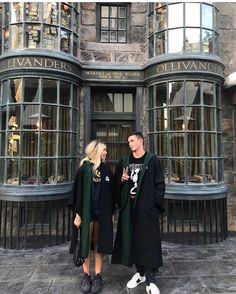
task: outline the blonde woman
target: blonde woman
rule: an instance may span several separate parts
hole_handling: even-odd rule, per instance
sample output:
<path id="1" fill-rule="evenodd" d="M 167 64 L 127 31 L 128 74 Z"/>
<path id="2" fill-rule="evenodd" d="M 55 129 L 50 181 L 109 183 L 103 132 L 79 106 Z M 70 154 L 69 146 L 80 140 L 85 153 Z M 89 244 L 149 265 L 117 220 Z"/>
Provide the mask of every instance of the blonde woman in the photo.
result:
<path id="1" fill-rule="evenodd" d="M 74 221 L 74 233 L 76 229 L 81 229 L 81 254 L 85 261 L 83 265 L 83 271 L 84 273 L 81 285 L 81 291 L 84 293 L 92 292 L 93 293 L 100 293 L 102 286 L 102 276 L 103 254 L 112 254 L 113 234 L 112 214 L 114 213 L 115 204 L 113 184 L 113 176 L 108 166 L 104 163 L 107 153 L 106 145 L 96 140 L 94 140 L 88 144 L 85 150 L 86 157 L 81 160 L 79 168 L 76 175 L 72 191 L 73 192 L 74 206 L 73 208 L 75 216 Z M 93 279 L 91 279 L 90 270 L 90 251 L 93 247 L 94 255 L 94 270 L 95 274 Z M 73 252 L 74 246 L 72 241 L 70 251 Z"/>

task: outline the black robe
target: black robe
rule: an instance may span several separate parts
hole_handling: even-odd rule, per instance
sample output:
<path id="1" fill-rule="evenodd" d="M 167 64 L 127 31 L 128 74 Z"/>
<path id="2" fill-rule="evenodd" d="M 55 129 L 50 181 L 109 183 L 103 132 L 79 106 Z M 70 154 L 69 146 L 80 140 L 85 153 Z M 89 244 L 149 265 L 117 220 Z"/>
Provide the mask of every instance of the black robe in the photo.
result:
<path id="1" fill-rule="evenodd" d="M 159 222 L 160 213 L 164 211 L 163 206 L 163 202 L 165 190 L 165 185 L 162 167 L 161 167 L 159 159 L 154 155 L 147 153 L 146 157 L 148 157 L 144 167 L 143 175 L 140 176 L 140 182 L 138 184 L 138 189 L 133 212 L 133 223 L 130 222 L 130 211 L 128 189 L 124 192 L 122 188 L 121 177 L 123 168 L 128 165 L 129 157 L 124 165 L 124 158 L 118 166 L 116 172 L 116 180 L 119 184 L 121 192 L 119 196 L 123 198 L 122 202 L 118 200 L 120 204 L 120 209 L 117 233 L 112 256 L 112 263 L 123 264 L 127 266 L 131 266 L 134 264 L 138 264 L 148 268 L 153 268 L 157 269 L 163 265 L 161 245 L 161 240 Z M 124 250 L 124 248 L 127 244 L 128 241 L 128 250 Z M 130 223 L 130 230 L 128 231 L 129 221 Z M 124 196 L 128 199 L 124 202 Z M 128 195 L 121 195 L 125 193 Z"/>
<path id="2" fill-rule="evenodd" d="M 104 254 L 112 254 L 113 238 L 113 229 L 112 216 L 115 210 L 115 204 L 114 177 L 107 165 L 103 163 L 100 164 L 101 179 L 100 202 L 99 228 L 98 252 Z M 84 178 L 85 168 L 83 164 L 78 170 L 74 182 L 72 190 L 71 201 L 70 205 L 73 210 L 73 218 L 77 212 L 80 215 L 82 220 L 81 228 L 83 231 L 83 223 L 90 222 L 90 211 L 86 216 L 86 221 L 84 218 L 85 213 L 83 212 L 84 182 Z M 76 241 L 78 234 L 78 230 L 73 223 L 70 253 L 73 253 L 75 247 Z M 84 257 L 88 257 L 88 252 L 86 252 Z M 92 181 L 86 184 L 92 185 Z M 91 203 L 91 194 L 89 200 Z M 86 242 L 83 239 L 82 242 Z"/>

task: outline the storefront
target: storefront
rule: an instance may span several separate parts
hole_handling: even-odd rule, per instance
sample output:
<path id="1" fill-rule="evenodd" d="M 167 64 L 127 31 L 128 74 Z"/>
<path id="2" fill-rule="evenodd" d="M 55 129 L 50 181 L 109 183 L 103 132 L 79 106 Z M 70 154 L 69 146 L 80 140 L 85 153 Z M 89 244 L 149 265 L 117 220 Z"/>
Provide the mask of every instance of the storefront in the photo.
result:
<path id="1" fill-rule="evenodd" d="M 0 204 L 0 246 L 9 248 L 34 247 L 39 239 L 38 247 L 63 242 L 70 237 L 71 215 L 67 203 L 79 159 L 83 156 L 84 147 L 94 137 L 106 142 L 108 149 L 108 162 L 113 170 L 122 156 L 128 152 L 127 137 L 132 130 L 140 130 L 144 133 L 146 148 L 159 156 L 164 167 L 166 186 L 166 212 L 162 219 L 162 232 L 165 240 L 195 243 L 205 243 L 223 241 L 227 236 L 227 190 L 224 184 L 223 169 L 221 116 L 222 86 L 224 79 L 224 65 L 218 54 L 218 11 L 213 5 L 202 3 L 158 3 L 111 5 L 82 4 L 80 12 L 78 3 L 3 3 L 2 54 L 0 60 L 1 82 L 1 111 Z M 100 48 L 114 48 L 113 56 L 120 55 L 116 51 L 132 38 L 130 31 L 125 31 L 130 23 L 137 16 L 137 12 L 145 27 L 147 15 L 149 32 L 145 47 L 140 46 L 148 57 L 145 63 L 105 62 L 96 63 L 96 55 L 108 59 L 107 55 L 99 52 Z M 96 11 L 101 18 L 99 40 L 90 44 L 92 22 L 88 15 L 96 16 Z M 90 59 L 93 53 L 92 62 L 83 62 L 84 55 Z M 119 25 L 118 29 L 111 30 L 116 21 Z M 132 15 L 131 20 L 127 19 L 129 11 Z M 122 44 L 105 44 L 118 41 Z M 179 17 L 173 17 L 177 10 Z M 196 17 L 191 17 L 193 10 Z M 111 25 L 106 29 L 109 20 Z M 80 20 L 79 16 L 87 18 Z"/>

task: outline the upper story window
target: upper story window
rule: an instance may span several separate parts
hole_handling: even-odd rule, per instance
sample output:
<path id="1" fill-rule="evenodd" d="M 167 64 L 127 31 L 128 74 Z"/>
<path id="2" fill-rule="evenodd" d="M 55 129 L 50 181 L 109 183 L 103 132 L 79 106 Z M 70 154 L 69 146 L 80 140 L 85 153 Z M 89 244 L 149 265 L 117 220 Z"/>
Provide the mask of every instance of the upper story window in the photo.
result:
<path id="1" fill-rule="evenodd" d="M 206 3 L 172 3 L 166 4 L 163 2 L 149 3 L 149 58 L 163 54 L 182 52 L 197 52 L 195 53 L 203 52 L 218 55 L 218 12 L 213 5 Z"/>
<path id="2" fill-rule="evenodd" d="M 127 41 L 127 6 L 125 5 L 106 4 L 100 6 L 100 42 L 109 43 L 126 43 Z"/>
<path id="3" fill-rule="evenodd" d="M 78 32 L 79 16 L 78 7 L 78 3 L 71 3 L 63 2 L 59 3 L 55 2 L 11 2 L 3 4 L 3 48 L 2 52 L 6 52 L 10 50 L 25 48 L 29 48 L 33 49 L 42 48 L 50 50 L 61 51 L 72 55 L 76 57 L 78 56 L 78 43 L 79 39 Z"/>

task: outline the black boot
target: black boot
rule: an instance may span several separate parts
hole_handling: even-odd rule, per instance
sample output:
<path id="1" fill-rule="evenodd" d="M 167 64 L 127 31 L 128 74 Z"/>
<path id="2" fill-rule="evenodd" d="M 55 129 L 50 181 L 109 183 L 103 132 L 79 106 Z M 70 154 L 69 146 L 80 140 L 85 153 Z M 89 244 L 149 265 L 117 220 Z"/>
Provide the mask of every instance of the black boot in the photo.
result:
<path id="1" fill-rule="evenodd" d="M 101 291 L 102 285 L 102 279 L 101 274 L 96 274 L 94 278 L 92 283 L 92 287 L 91 292 L 94 293 L 99 293 Z"/>
<path id="2" fill-rule="evenodd" d="M 86 273 L 85 273 L 82 280 L 81 287 L 81 291 L 84 293 L 89 293 L 91 290 L 92 283 L 91 281 L 91 277 Z"/>

